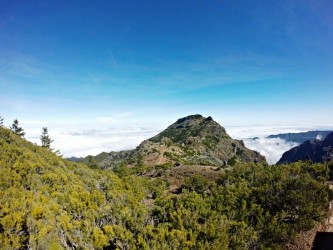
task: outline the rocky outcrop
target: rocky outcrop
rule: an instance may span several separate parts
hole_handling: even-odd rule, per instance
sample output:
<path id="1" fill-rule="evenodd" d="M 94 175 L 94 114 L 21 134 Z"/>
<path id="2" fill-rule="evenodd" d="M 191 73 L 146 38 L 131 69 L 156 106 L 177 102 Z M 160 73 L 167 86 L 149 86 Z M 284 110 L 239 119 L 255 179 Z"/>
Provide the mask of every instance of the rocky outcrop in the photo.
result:
<path id="1" fill-rule="evenodd" d="M 333 132 L 332 132 L 326 136 L 325 140 L 321 141 L 322 140 L 317 140 L 311 141 L 309 140 L 303 143 L 298 146 L 291 149 L 283 154 L 281 158 L 278 162 L 277 164 L 282 164 L 294 162 L 299 161 L 310 160 L 314 162 L 323 162 L 323 158 L 322 157 L 326 155 L 326 152 L 322 149 L 325 147 L 333 147 Z"/>
<path id="2" fill-rule="evenodd" d="M 226 132 L 226 130 L 211 117 L 206 118 L 200 115 L 192 115 L 180 119 L 157 135 L 149 139 L 142 142 L 136 149 L 118 153 L 112 152 L 107 160 L 111 166 L 123 160 L 129 165 L 135 166 L 143 164 L 146 166 L 152 166 L 166 164 L 200 165 L 213 166 L 221 166 L 233 163 L 237 161 L 246 162 L 254 162 L 252 161 L 266 162 L 265 158 L 258 153 L 245 147 L 242 141 L 232 139 Z"/>

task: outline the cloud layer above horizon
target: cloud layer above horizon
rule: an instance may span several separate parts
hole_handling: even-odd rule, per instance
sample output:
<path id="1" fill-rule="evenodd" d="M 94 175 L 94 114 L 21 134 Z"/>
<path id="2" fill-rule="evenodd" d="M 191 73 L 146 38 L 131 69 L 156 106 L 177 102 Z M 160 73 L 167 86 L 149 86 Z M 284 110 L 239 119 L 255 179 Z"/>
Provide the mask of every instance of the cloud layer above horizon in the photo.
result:
<path id="1" fill-rule="evenodd" d="M 289 142 L 283 139 L 277 138 L 267 138 L 267 136 L 279 134 L 284 133 L 297 133 L 309 131 L 314 130 L 325 130 L 330 128 L 303 127 L 275 126 L 253 126 L 251 127 L 233 127 L 227 128 L 227 130 L 233 138 L 240 139 L 244 141 L 245 146 L 252 150 L 254 150 L 258 152 L 262 155 L 266 157 L 267 162 L 270 164 L 274 164 L 279 161 L 283 153 L 294 147 L 300 144 L 293 142 Z"/>
<path id="2" fill-rule="evenodd" d="M 262 155 L 266 157 L 267 162 L 270 164 L 274 164 L 278 162 L 284 152 L 285 152 L 296 146 L 300 145 L 299 144 L 294 142 L 287 142 L 286 140 L 278 138 L 270 138 L 260 137 L 262 138 L 250 139 L 245 139 L 243 140 L 246 147 L 250 149 L 254 150 L 258 152 Z"/>
<path id="3" fill-rule="evenodd" d="M 262 137 L 269 128 L 253 129 L 260 124 L 275 128 L 279 126 L 333 126 L 333 116 L 329 115 L 328 108 L 333 106 L 333 4 L 332 0 L 310 1 L 267 1 L 245 0 L 223 1 L 158 1 L 148 0 L 96 1 L 38 0 L 24 1 L 0 0 L 0 115 L 4 117 L 7 124 L 17 117 L 30 138 L 38 143 L 41 128 L 47 126 L 54 140 L 54 146 L 62 151 L 65 156 L 82 156 L 106 151 L 133 148 L 180 117 L 197 113 L 212 117 L 222 125 L 235 132 L 233 137 L 243 139 L 248 137 L 240 134 Z M 281 147 L 284 142 L 267 142 L 270 149 L 280 151 L 290 146 Z M 257 140 L 258 150 L 264 152 L 264 141 Z M 279 143 L 281 149 L 272 149 Z"/>
<path id="4" fill-rule="evenodd" d="M 60 128 L 50 131 L 50 135 L 54 140 L 53 147 L 60 150 L 64 157 L 84 157 L 90 155 L 96 155 L 102 152 L 107 152 L 133 149 L 139 145 L 142 141 L 151 138 L 163 130 L 159 127 L 153 126 L 124 126 L 105 127 L 98 129 L 94 128 L 86 129 L 82 128 L 78 129 L 73 128 L 69 129 Z M 281 126 L 277 127 L 259 126 L 242 127 L 236 126 L 225 127 L 228 134 L 235 139 L 243 140 L 246 147 L 256 151 L 265 156 L 269 164 L 274 164 L 279 160 L 283 153 L 293 147 L 299 145 L 296 143 L 288 142 L 279 138 L 265 138 L 269 135 L 283 133 L 292 133 L 303 132 L 317 129 L 313 127 L 301 128 Z M 40 133 L 39 129 L 29 129 L 27 135 L 27 139 L 40 145 Z"/>

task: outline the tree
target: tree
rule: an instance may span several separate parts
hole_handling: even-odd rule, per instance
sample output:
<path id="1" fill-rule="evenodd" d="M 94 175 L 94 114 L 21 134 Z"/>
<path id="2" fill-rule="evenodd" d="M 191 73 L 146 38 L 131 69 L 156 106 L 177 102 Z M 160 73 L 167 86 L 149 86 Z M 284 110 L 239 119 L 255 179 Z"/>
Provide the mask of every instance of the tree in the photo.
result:
<path id="1" fill-rule="evenodd" d="M 60 150 L 56 150 L 52 148 L 51 149 L 51 144 L 53 141 L 50 137 L 48 133 L 48 131 L 47 127 L 43 127 L 42 130 L 42 134 L 40 138 L 42 143 L 42 147 L 44 147 L 48 149 L 52 152 L 56 154 L 58 156 L 62 157 Z"/>
<path id="2" fill-rule="evenodd" d="M 3 125 L 3 121 L 4 119 L 1 115 L 0 118 L 0 127 L 4 126 Z"/>
<path id="3" fill-rule="evenodd" d="M 12 126 L 10 128 L 14 133 L 21 137 L 24 137 L 25 136 L 25 132 L 22 132 L 25 130 L 21 129 L 23 128 L 19 126 L 19 123 L 17 119 L 16 118 L 13 122 Z"/>
<path id="4" fill-rule="evenodd" d="M 42 130 L 42 134 L 40 138 L 41 138 L 42 146 L 43 147 L 48 148 L 46 149 L 52 150 L 51 148 L 51 144 L 53 141 L 50 137 L 48 133 L 48 131 L 47 127 L 43 127 Z"/>

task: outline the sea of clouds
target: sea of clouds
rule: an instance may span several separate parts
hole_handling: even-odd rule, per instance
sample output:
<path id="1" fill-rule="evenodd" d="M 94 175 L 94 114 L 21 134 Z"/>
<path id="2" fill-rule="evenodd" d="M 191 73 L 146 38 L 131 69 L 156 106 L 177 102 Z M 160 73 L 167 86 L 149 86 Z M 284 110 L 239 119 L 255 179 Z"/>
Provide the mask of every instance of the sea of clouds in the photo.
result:
<path id="1" fill-rule="evenodd" d="M 138 146 L 142 141 L 150 138 L 157 134 L 165 128 L 155 126 L 138 126 L 134 125 L 130 126 L 121 126 L 80 129 L 72 127 L 61 126 L 48 131 L 54 141 L 52 145 L 55 149 L 59 149 L 64 157 L 84 157 L 88 155 L 96 155 L 102 152 L 118 151 L 123 150 L 132 149 Z M 289 142 L 279 138 L 265 138 L 269 135 L 284 133 L 293 133 L 302 132 L 317 129 L 313 127 L 299 128 L 301 127 L 275 126 L 248 126 L 244 127 L 238 126 L 227 126 L 226 131 L 232 138 L 236 139 L 243 140 L 246 147 L 259 152 L 266 157 L 269 164 L 275 164 L 280 158 L 284 152 L 298 145 L 297 143 Z M 26 138 L 31 141 L 40 144 L 40 139 L 41 129 L 29 129 Z"/>
<path id="2" fill-rule="evenodd" d="M 247 139 L 247 138 L 243 140 L 246 147 L 253 150 L 258 151 L 261 155 L 265 156 L 268 163 L 271 164 L 275 164 L 281 157 L 283 153 L 294 147 L 299 145 L 298 143 L 292 142 L 288 142 L 283 139 L 277 138 L 266 138 L 262 137 L 262 138 L 251 139 Z"/>
<path id="3" fill-rule="evenodd" d="M 76 157 L 84 157 L 88 155 L 96 155 L 102 152 L 108 152 L 132 149 L 139 145 L 144 140 L 150 138 L 158 133 L 160 131 L 153 128 L 139 127 L 110 127 L 108 128 L 102 128 L 98 129 L 94 128 L 90 129 L 83 129 L 79 130 L 75 129 L 55 129 L 49 132 L 50 136 L 54 141 L 52 147 L 60 150 L 62 155 L 66 158 L 75 156 Z M 30 131 L 30 136 L 27 136 L 27 139 L 40 145 L 40 136 L 38 135 L 39 131 Z"/>
<path id="4" fill-rule="evenodd" d="M 271 164 L 275 164 L 281 157 L 283 153 L 294 147 L 300 144 L 293 142 L 289 142 L 283 139 L 279 138 L 267 138 L 267 136 L 272 135 L 284 133 L 296 133 L 309 131 L 315 129 L 311 127 L 304 128 L 285 126 L 278 126 L 274 127 L 270 126 L 252 126 L 248 127 L 227 127 L 226 129 L 229 135 L 233 138 L 243 140 L 246 147 L 252 150 L 258 151 L 261 155 L 265 156 L 268 163 Z"/>

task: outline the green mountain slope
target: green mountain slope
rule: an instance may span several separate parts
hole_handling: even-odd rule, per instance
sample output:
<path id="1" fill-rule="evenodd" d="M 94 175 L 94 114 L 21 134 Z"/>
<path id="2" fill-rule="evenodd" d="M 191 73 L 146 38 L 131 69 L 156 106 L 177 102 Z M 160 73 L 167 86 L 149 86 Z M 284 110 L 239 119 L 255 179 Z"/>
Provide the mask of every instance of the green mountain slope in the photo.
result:
<path id="1" fill-rule="evenodd" d="M 219 166 L 230 165 L 234 165 L 236 161 L 245 162 L 266 162 L 265 157 L 261 156 L 258 152 L 246 148 L 243 142 L 238 140 L 232 139 L 226 132 L 224 128 L 210 117 L 206 118 L 200 115 L 191 115 L 180 119 L 157 135 L 141 143 L 136 149 L 127 151 L 115 152 L 111 152 L 109 157 L 103 160 L 104 167 L 108 166 L 113 167 L 123 161 L 130 165 L 135 166 L 144 164 L 146 166 L 154 166 L 169 163 L 175 163 L 187 165 Z"/>
<path id="2" fill-rule="evenodd" d="M 82 163 L 90 165 L 93 163 L 95 163 L 99 166 L 103 168 L 104 168 L 104 160 L 105 160 L 109 157 L 109 153 L 103 152 L 94 156 L 88 155 L 90 156 L 83 157 L 77 158 L 79 157 L 72 157 L 65 159 L 67 160 L 78 163 Z"/>
<path id="3" fill-rule="evenodd" d="M 168 180 L 159 177 L 153 178 L 140 177 L 124 174 L 121 179 L 109 170 L 92 169 L 85 165 L 66 161 L 47 150 L 18 137 L 10 130 L 0 127 L 0 249 L 168 249 L 283 249 L 284 244 L 299 232 L 312 228 L 315 223 L 323 219 L 327 210 L 330 192 L 328 187 L 322 182 L 326 166 L 321 164 L 310 165 L 306 162 L 279 166 L 269 166 L 258 163 L 237 164 L 214 181 L 201 175 L 194 175 L 186 179 L 177 195 L 166 191 Z"/>
<path id="4" fill-rule="evenodd" d="M 47 150 L 24 140 L 18 137 L 9 130 L 0 128 L 0 218 L 0 244 L 3 249 L 25 249 L 29 247 L 33 249 L 49 249 L 74 248 L 97 249 L 110 244 L 108 240 L 118 234 L 119 243 L 122 237 L 131 237 L 132 233 L 126 227 L 136 230 L 142 230 L 142 226 L 148 218 L 148 209 L 143 203 L 144 194 L 137 186 L 133 190 L 130 184 L 126 184 L 111 172 L 94 170 L 82 165 L 63 160 Z"/>

